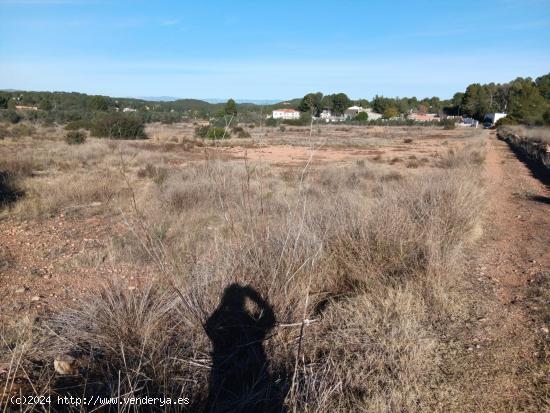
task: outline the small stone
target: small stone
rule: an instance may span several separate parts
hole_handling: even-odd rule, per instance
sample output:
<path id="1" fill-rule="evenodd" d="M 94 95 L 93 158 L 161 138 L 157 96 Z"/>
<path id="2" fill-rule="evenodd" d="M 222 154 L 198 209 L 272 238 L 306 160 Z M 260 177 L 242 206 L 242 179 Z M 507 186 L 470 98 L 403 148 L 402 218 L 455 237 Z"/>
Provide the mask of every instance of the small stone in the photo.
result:
<path id="1" fill-rule="evenodd" d="M 54 368 L 57 373 L 63 375 L 68 375 L 75 374 L 76 370 L 75 365 L 75 358 L 69 355 L 63 354 L 56 357 L 54 361 Z"/>
<path id="2" fill-rule="evenodd" d="M 541 330 L 543 333 L 548 334 L 550 331 L 548 327 L 542 327 Z"/>
<path id="3" fill-rule="evenodd" d="M 130 286 L 129 285 L 128 290 L 132 291 L 136 289 L 136 287 L 134 286 Z"/>
<path id="4" fill-rule="evenodd" d="M 26 287 L 22 287 L 15 290 L 16 295 L 17 294 L 20 294 L 25 292 L 26 291 Z"/>
<path id="5" fill-rule="evenodd" d="M 476 344 L 475 348 L 476 346 L 476 349 L 479 349 L 481 346 L 478 344 Z"/>
<path id="6" fill-rule="evenodd" d="M 31 296 L 31 301 L 39 301 L 40 299 L 40 297 L 38 296 L 33 296 L 32 298 Z"/>
<path id="7" fill-rule="evenodd" d="M 474 348 L 472 346 L 468 347 L 467 351 L 468 350 L 469 351 L 473 351 Z"/>

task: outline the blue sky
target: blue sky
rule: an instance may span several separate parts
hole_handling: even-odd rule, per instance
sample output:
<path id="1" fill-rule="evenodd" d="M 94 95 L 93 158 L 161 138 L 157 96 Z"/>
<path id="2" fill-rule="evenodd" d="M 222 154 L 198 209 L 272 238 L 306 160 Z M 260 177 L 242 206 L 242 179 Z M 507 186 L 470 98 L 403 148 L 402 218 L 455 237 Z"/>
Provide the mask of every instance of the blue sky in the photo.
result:
<path id="1" fill-rule="evenodd" d="M 550 72 L 550 0 L 374 1 L 341 0 L 337 1 L 263 1 L 199 1 L 19 0 L 0 0 L 0 88 L 74 91 L 115 96 L 169 96 L 203 98 L 283 99 L 301 96 L 310 91 L 343 92 L 354 98 L 371 97 L 378 93 L 388 96 L 439 96 L 445 98 L 475 82 L 504 82 L 519 76 L 537 76 Z"/>

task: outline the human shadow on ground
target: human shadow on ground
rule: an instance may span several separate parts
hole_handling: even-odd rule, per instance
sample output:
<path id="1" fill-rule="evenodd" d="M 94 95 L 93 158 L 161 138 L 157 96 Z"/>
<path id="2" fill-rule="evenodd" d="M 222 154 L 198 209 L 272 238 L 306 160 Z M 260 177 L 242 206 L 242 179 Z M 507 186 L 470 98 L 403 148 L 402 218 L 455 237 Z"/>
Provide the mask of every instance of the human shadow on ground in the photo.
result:
<path id="1" fill-rule="evenodd" d="M 15 182 L 13 175 L 8 172 L 4 171 L 0 171 L 0 207 L 10 206 L 14 203 L 21 197 L 24 195 L 24 192 L 18 188 Z"/>
<path id="2" fill-rule="evenodd" d="M 206 412 L 211 413 L 234 412 L 244 413 L 253 412 L 280 413 L 284 411 L 283 403 L 286 391 L 274 379 L 269 370 L 269 362 L 263 346 L 263 341 L 277 322 L 272 308 L 253 288 L 233 283 L 225 289 L 220 304 L 206 322 L 204 328 L 212 343 L 212 366 L 209 382 L 209 392 L 207 401 Z M 253 311 L 246 307 L 254 307 Z"/>

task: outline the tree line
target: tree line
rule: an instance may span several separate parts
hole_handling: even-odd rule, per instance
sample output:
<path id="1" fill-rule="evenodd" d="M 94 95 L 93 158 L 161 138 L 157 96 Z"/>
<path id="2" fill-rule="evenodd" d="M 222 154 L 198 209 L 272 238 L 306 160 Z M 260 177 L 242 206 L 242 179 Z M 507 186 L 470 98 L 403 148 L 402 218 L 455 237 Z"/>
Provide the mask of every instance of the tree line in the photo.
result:
<path id="1" fill-rule="evenodd" d="M 550 124 L 550 73 L 534 79 L 521 77 L 507 83 L 470 84 L 465 91 L 456 93 L 451 99 L 404 97 L 391 98 L 377 95 L 371 100 L 364 99 L 352 100 L 344 93 L 339 93 L 324 95 L 320 92 L 306 94 L 303 98 L 287 101 L 285 107 L 292 107 L 310 116 L 319 116 L 323 110 L 330 110 L 333 115 L 342 115 L 347 108 L 353 105 L 368 107 L 388 118 L 393 118 L 414 111 L 418 113 L 437 113 L 441 115 L 471 117 L 483 122 L 484 115 L 491 112 L 504 112 L 509 114 L 505 122 L 532 125 Z M 188 119 L 204 119 L 221 118 L 231 114 L 237 122 L 258 123 L 273 109 L 281 106 L 281 104 L 272 105 L 238 104 L 232 99 L 225 103 L 210 103 L 195 99 L 183 99 L 166 102 L 150 101 L 131 98 L 117 98 L 79 93 L 57 92 L 3 91 L 0 95 L 0 118 L 16 122 L 23 115 L 15 111 L 15 106 L 35 106 L 41 110 L 24 112 L 24 117 L 31 121 L 42 121 L 46 123 L 63 123 L 94 120 L 101 113 L 121 112 L 125 108 L 135 109 L 133 116 L 145 123 L 152 122 L 172 123 Z"/>
<path id="2" fill-rule="evenodd" d="M 370 101 L 366 99 L 352 100 L 344 93 L 333 94 L 324 96 L 321 92 L 306 94 L 299 102 L 296 108 L 302 112 L 317 116 L 326 108 L 336 115 L 342 115 L 345 109 L 353 104 L 364 107 L 370 107 L 375 112 L 383 114 L 385 118 L 391 118 L 410 113 L 412 111 L 419 113 L 436 113 L 440 115 L 469 117 L 482 121 L 487 113 L 497 112 L 508 113 L 505 123 L 518 123 L 530 125 L 550 125 L 550 73 L 534 79 L 520 77 L 510 82 L 501 84 L 495 83 L 483 84 L 475 83 L 468 86 L 464 92 L 455 93 L 451 99 L 443 100 L 437 97 L 419 99 L 415 97 L 392 98 L 377 95 Z"/>

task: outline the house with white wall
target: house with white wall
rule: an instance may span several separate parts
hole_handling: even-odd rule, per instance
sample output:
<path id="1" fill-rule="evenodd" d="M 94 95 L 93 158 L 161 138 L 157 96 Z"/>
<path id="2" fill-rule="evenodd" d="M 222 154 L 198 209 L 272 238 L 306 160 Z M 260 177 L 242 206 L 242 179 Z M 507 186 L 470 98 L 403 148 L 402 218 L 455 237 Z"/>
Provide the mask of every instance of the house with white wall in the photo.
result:
<path id="1" fill-rule="evenodd" d="M 300 112 L 294 109 L 290 109 L 284 108 L 286 109 L 277 109 L 273 110 L 272 114 L 272 118 L 275 119 L 299 119 L 300 117 Z"/>
<path id="2" fill-rule="evenodd" d="M 330 110 L 329 109 L 325 109 L 320 113 L 319 117 L 322 119 L 330 119 L 332 116 L 332 114 Z"/>
<path id="3" fill-rule="evenodd" d="M 376 120 L 382 118 L 382 115 L 375 112 L 371 109 L 370 108 L 366 109 L 358 106 L 352 106 L 345 110 L 344 115 L 346 118 L 351 119 L 355 118 L 358 114 L 363 112 L 367 113 L 368 117 L 368 120 Z"/>
<path id="4" fill-rule="evenodd" d="M 485 124 L 490 123 L 491 125 L 495 125 L 498 120 L 499 120 L 506 117 L 508 115 L 505 113 L 487 113 L 484 118 L 484 122 Z"/>

